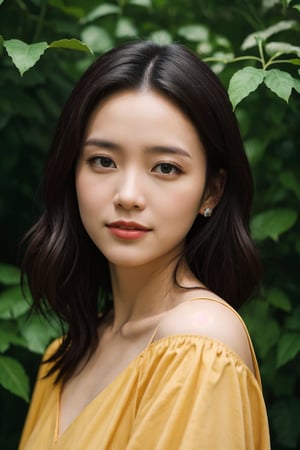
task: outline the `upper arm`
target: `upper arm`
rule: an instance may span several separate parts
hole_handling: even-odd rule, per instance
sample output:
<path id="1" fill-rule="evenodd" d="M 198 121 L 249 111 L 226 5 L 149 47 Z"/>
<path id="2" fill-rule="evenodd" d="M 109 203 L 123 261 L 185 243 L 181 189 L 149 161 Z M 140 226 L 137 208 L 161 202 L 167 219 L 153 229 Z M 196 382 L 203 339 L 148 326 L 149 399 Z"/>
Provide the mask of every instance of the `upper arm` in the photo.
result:
<path id="1" fill-rule="evenodd" d="M 236 340 L 244 337 L 243 325 L 236 322 L 231 315 L 227 316 L 220 311 L 211 309 L 202 303 L 200 308 L 200 302 L 190 302 L 168 312 L 160 324 L 156 338 L 159 342 L 149 347 L 143 358 L 134 426 L 126 450 L 150 449 L 163 450 L 181 450 L 220 449 L 242 450 L 269 449 L 268 424 L 260 385 L 241 360 L 248 356 L 242 344 L 241 351 Z M 235 357 L 227 348 L 232 346 L 240 358 Z M 206 336 L 213 339 L 198 339 L 197 335 Z M 247 350 L 247 335 L 245 346 Z"/>
<path id="2" fill-rule="evenodd" d="M 161 322 L 155 338 L 157 340 L 166 336 L 188 334 L 203 336 L 220 341 L 235 352 L 254 373 L 253 362 L 249 343 L 243 322 L 233 311 L 221 303 L 208 300 L 200 300 L 188 302 L 168 313 Z"/>

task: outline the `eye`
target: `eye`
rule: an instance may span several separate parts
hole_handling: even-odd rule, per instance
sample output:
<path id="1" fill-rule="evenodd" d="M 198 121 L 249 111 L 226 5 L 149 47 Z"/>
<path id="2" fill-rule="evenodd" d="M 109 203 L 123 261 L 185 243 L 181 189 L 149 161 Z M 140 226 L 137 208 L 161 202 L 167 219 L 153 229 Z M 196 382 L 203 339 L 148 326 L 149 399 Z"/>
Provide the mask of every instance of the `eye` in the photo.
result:
<path id="1" fill-rule="evenodd" d="M 112 159 L 108 157 L 104 156 L 98 156 L 91 158 L 89 161 L 89 163 L 97 168 L 116 168 L 116 165 Z"/>
<path id="2" fill-rule="evenodd" d="M 156 165 L 153 170 L 155 172 L 164 175 L 173 175 L 181 173 L 182 171 L 181 169 L 173 164 L 164 162 L 166 163 L 161 163 Z"/>

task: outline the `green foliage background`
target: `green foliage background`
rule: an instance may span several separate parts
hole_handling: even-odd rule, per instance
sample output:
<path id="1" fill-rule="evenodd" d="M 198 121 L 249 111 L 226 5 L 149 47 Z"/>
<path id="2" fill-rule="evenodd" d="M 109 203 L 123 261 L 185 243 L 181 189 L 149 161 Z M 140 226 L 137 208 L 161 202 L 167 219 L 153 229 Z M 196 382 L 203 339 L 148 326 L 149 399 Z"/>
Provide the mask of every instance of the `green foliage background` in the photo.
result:
<path id="1" fill-rule="evenodd" d="M 28 320 L 29 304 L 23 299 L 19 285 L 19 271 L 17 267 L 17 246 L 22 235 L 34 221 L 41 209 L 40 187 L 44 160 L 60 109 L 72 87 L 84 69 L 102 52 L 122 42 L 138 38 L 152 39 L 161 43 L 182 42 L 194 50 L 212 66 L 227 87 L 238 117 L 247 153 L 254 173 L 256 194 L 251 223 L 253 235 L 261 251 L 264 267 L 264 279 L 260 293 L 240 311 L 247 323 L 255 345 L 260 364 L 271 429 L 273 450 L 298 448 L 300 439 L 299 419 L 300 415 L 300 326 L 299 277 L 300 242 L 298 217 L 300 194 L 300 100 L 300 46 L 300 0 L 294 0 L 143 0 L 0 0 L 0 130 L 1 134 L 0 200 L 1 240 L 0 289 L 0 400 L 1 404 L 0 447 L 6 450 L 16 449 L 28 405 L 28 401 L 41 355 L 48 342 L 58 334 L 57 329 L 34 315 Z"/>

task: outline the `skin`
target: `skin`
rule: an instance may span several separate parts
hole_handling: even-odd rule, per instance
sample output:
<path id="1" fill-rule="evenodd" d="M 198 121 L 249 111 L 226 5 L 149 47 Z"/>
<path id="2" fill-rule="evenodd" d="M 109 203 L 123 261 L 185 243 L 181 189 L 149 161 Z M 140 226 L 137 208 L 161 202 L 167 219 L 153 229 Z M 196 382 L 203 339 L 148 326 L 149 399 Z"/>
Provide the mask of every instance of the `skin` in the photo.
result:
<path id="1" fill-rule="evenodd" d="M 170 278 L 177 259 L 182 250 L 185 237 L 198 213 L 202 213 L 206 207 L 214 207 L 218 201 L 219 193 L 212 195 L 205 192 L 206 178 L 206 160 L 203 146 L 194 127 L 178 108 L 159 94 L 152 92 L 131 92 L 127 91 L 109 98 L 96 108 L 88 124 L 82 152 L 77 165 L 76 186 L 81 219 L 90 237 L 110 262 L 115 304 L 115 320 L 116 328 L 129 320 L 134 320 L 149 315 L 161 305 L 161 299 L 155 300 L 157 289 L 156 276 L 160 285 L 170 289 L 169 283 L 162 281 Z M 112 235 L 107 224 L 117 220 L 132 220 L 145 226 L 150 230 L 143 238 L 135 240 L 119 239 Z M 187 267 L 182 267 L 187 283 L 200 285 L 198 280 L 194 279 Z M 141 289 L 144 301 L 139 300 Z M 149 296 L 145 288 L 145 283 L 149 288 Z M 151 284 L 147 282 L 151 274 Z M 145 296 L 150 300 L 145 303 Z"/>
<path id="2" fill-rule="evenodd" d="M 112 382 L 147 345 L 154 329 L 159 325 L 155 339 L 176 334 L 199 334 L 220 340 L 229 346 L 253 369 L 251 357 L 245 332 L 238 318 L 222 304 L 205 300 L 189 302 L 194 297 L 218 298 L 194 277 L 185 263 L 181 265 L 178 275 L 178 280 L 182 286 L 193 289 L 180 289 L 173 283 L 173 271 L 184 244 L 185 237 L 198 214 L 203 214 L 206 207 L 214 208 L 221 197 L 225 181 L 225 175 L 222 170 L 208 185 L 206 178 L 206 163 L 205 150 L 193 125 L 180 109 L 159 93 L 148 91 L 126 91 L 113 95 L 96 107 L 88 122 L 83 145 L 76 169 L 76 189 L 81 219 L 88 234 L 109 262 L 113 291 L 114 311 L 110 318 L 99 330 L 99 345 L 89 361 L 84 361 L 74 376 L 64 385 L 61 397 L 60 434 L 101 391 Z M 120 220 L 137 222 L 148 229 L 137 238 L 129 239 L 115 235 L 109 225 Z"/>

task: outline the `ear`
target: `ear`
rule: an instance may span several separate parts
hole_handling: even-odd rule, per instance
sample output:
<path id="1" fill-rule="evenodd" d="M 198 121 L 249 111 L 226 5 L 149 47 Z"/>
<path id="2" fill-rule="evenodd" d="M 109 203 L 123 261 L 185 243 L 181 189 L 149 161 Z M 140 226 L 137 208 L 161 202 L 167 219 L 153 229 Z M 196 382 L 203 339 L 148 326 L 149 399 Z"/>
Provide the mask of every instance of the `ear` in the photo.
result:
<path id="1" fill-rule="evenodd" d="M 219 172 L 210 179 L 201 203 L 199 213 L 204 216 L 209 217 L 212 213 L 213 209 L 217 206 L 223 194 L 225 187 L 227 179 L 227 174 L 224 169 L 220 169 Z"/>

